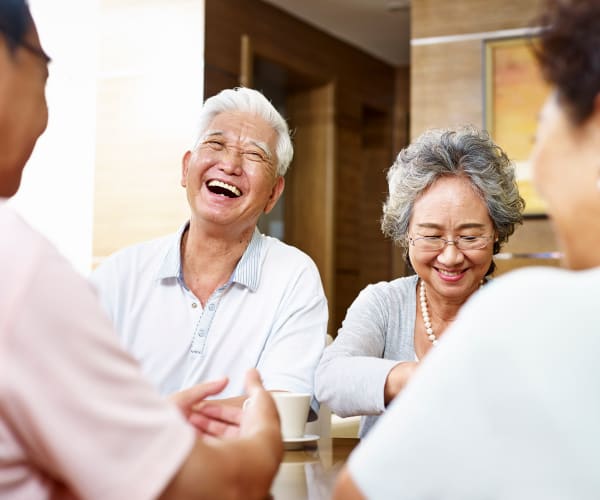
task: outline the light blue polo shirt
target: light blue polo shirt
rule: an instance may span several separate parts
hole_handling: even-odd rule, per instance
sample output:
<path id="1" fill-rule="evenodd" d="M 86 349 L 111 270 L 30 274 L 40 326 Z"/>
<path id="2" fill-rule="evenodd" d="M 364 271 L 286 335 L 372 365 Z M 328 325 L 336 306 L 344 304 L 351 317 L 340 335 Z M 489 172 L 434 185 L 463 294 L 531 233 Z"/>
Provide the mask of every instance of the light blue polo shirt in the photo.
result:
<path id="1" fill-rule="evenodd" d="M 325 343 L 327 320 L 327 304 L 316 265 L 305 253 L 274 238 L 263 235 L 256 230 L 247 248 L 227 283 L 215 290 L 203 308 L 200 302 L 183 282 L 180 247 L 181 238 L 186 228 L 186 224 L 173 235 L 129 247 L 110 256 L 91 276 L 103 305 L 114 323 L 124 347 L 139 361 L 146 377 L 153 382 L 162 394 L 167 395 L 202 381 L 228 376 L 231 382 L 219 397 L 232 397 L 242 395 L 245 372 L 252 367 L 258 368 L 267 389 L 313 393 L 313 375 Z"/>

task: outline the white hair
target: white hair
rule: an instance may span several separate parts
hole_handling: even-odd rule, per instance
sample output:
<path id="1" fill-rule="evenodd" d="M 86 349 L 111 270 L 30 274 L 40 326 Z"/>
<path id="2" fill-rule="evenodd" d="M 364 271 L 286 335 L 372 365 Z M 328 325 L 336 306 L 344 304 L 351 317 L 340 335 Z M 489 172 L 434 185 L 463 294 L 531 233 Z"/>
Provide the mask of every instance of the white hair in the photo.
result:
<path id="1" fill-rule="evenodd" d="M 201 110 L 198 123 L 199 137 L 202 137 L 215 117 L 223 112 L 236 111 L 244 112 L 256 115 L 262 118 L 274 129 L 277 134 L 276 154 L 278 175 L 284 176 L 291 162 L 293 155 L 293 147 L 290 136 L 289 128 L 285 120 L 268 99 L 259 91 L 243 87 L 239 87 L 231 89 L 226 89 L 211 97 L 206 100 Z"/>

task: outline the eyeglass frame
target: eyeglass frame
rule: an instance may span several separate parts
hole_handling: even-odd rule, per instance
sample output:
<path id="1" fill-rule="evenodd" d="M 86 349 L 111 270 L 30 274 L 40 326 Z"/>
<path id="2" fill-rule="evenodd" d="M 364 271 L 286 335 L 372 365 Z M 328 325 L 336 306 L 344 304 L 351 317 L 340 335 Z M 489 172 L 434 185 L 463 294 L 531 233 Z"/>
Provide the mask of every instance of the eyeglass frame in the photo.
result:
<path id="1" fill-rule="evenodd" d="M 407 239 L 410 245 L 423 251 L 428 251 L 432 252 L 436 251 L 440 252 L 444 250 L 448 245 L 453 244 L 460 252 L 469 251 L 482 250 L 487 247 L 489 243 L 494 237 L 485 235 L 483 236 L 460 236 L 454 239 L 450 239 L 434 236 L 422 236 L 415 238 L 407 235 Z M 482 246 L 475 248 L 461 248 L 460 243 L 465 241 L 464 238 L 472 238 L 485 240 L 485 242 Z M 415 245 L 415 241 L 419 241 L 419 240 L 443 242 L 443 245 L 435 249 L 431 248 L 431 249 L 420 248 Z"/>

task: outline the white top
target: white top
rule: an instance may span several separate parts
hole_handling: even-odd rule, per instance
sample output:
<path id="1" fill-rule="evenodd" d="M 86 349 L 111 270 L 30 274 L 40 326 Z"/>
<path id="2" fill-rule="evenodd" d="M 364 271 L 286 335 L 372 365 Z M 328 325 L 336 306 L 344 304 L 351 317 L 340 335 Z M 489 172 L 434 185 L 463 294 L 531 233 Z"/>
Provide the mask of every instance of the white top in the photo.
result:
<path id="1" fill-rule="evenodd" d="M 91 288 L 44 239 L 30 228 L 0 201 L 0 498 L 16 500 L 76 498 L 113 499 L 155 499 L 174 475 L 192 448 L 195 438 L 195 430 L 185 423 L 178 410 L 165 402 L 148 383 L 141 380 L 138 366 L 119 346 L 109 321 L 99 306 Z"/>
<path id="2" fill-rule="evenodd" d="M 186 224 L 176 234 L 127 248 L 108 258 L 92 275 L 104 306 L 114 323 L 124 346 L 141 364 L 144 373 L 159 389 L 162 394 L 168 394 L 197 383 L 226 375 L 231 379 L 229 385 L 218 397 L 242 396 L 245 372 L 252 367 L 258 368 L 266 389 L 313 393 L 314 371 L 324 347 L 328 315 L 327 304 L 318 271 L 313 261 L 304 253 L 275 239 L 256 232 L 227 284 L 215 291 L 203 309 L 201 303 L 185 285 L 181 273 L 180 241 Z"/>
<path id="3" fill-rule="evenodd" d="M 530 268 L 493 280 L 462 308 L 456 321 L 425 359 L 409 384 L 398 397 L 349 460 L 350 473 L 367 498 L 438 499 L 534 499 L 597 499 L 600 491 L 600 373 L 598 362 L 600 355 L 600 269 L 578 272 L 544 268 Z"/>

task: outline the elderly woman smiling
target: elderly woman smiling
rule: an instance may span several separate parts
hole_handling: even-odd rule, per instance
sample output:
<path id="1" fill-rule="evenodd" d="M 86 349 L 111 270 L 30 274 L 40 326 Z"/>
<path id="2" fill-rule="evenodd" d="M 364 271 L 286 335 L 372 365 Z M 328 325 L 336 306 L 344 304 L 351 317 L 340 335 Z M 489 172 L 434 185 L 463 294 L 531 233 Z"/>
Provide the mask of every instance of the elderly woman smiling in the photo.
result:
<path id="1" fill-rule="evenodd" d="M 446 332 L 442 348 L 432 353 L 373 430 L 352 455 L 346 467 L 340 474 L 334 499 L 383 498 L 465 500 L 546 499 L 584 500 L 600 498 L 600 431 L 600 379 L 597 360 L 600 354 L 600 293 L 600 50 L 600 2 L 596 0 L 547 0 L 541 26 L 545 26 L 534 45 L 543 73 L 555 90 L 542 111 L 531 161 L 535 185 L 545 200 L 564 255 L 564 269 L 533 267 L 509 273 L 494 281 L 462 308 L 455 324 Z M 510 319 L 502 322 L 498 314 L 499 304 Z"/>
<path id="2" fill-rule="evenodd" d="M 513 166 L 504 152 L 484 133 L 472 128 L 454 130 L 433 130 L 425 133 L 400 153 L 388 173 L 389 195 L 383 211 L 382 231 L 405 248 L 409 263 L 416 275 L 367 286 L 352 304 L 334 342 L 326 349 L 316 372 L 316 396 L 340 416 L 363 415 L 360 433 L 363 437 L 387 405 L 403 388 L 422 359 L 454 320 L 461 306 L 485 281 L 495 268 L 493 256 L 513 232 L 516 224 L 521 222 L 524 203 L 517 190 Z"/>

